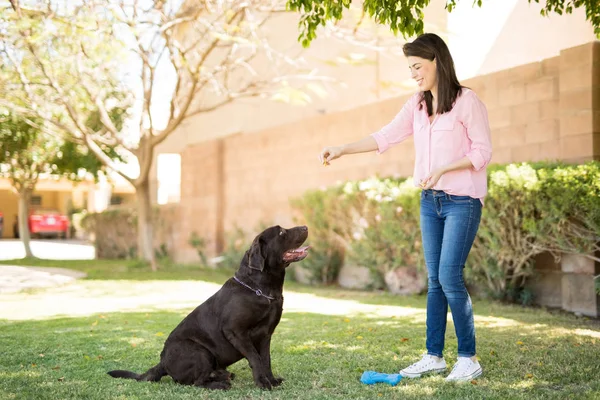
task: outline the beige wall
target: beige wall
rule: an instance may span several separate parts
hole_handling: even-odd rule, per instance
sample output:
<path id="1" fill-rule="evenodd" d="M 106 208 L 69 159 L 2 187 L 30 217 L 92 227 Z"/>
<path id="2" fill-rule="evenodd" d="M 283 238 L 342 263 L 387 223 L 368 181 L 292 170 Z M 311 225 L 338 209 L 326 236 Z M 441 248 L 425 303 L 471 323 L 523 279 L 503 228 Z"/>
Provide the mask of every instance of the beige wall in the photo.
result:
<path id="1" fill-rule="evenodd" d="M 470 78 L 477 75 L 487 74 L 513 67 L 557 56 L 562 49 L 574 47 L 594 40 L 593 27 L 585 18 L 584 8 L 577 9 L 571 14 L 552 14 L 548 17 L 541 17 L 540 12 L 542 5 L 520 0 L 486 0 L 481 7 L 472 7 L 472 2 L 459 2 L 457 9 L 448 15 L 449 46 L 454 58 L 460 79 Z"/>
<path id="2" fill-rule="evenodd" d="M 346 143 L 361 138 L 377 130 L 390 121 L 410 95 L 406 95 L 350 110 L 306 119 L 301 122 L 282 125 L 251 134 L 238 134 L 186 147 L 182 155 L 181 235 L 175 256 L 180 260 L 193 259 L 194 255 L 186 243 L 193 230 L 209 239 L 209 251 L 216 252 L 223 243 L 223 233 L 237 225 L 247 230 L 255 229 L 259 222 L 276 223 L 288 226 L 292 223 L 292 212 L 289 205 L 289 199 L 298 196 L 308 189 L 323 187 L 348 179 L 360 179 L 375 175 L 411 176 L 414 160 L 412 140 L 408 140 L 380 156 L 372 153 L 343 158 L 328 167 L 322 167 L 316 159 L 323 145 Z M 494 150 L 492 162 L 497 163 L 558 159 L 574 162 L 600 158 L 600 42 L 597 41 L 562 51 L 560 56 L 464 81 L 466 85 L 474 89 L 488 107 Z"/>
<path id="3" fill-rule="evenodd" d="M 559 15 L 553 14 L 544 19 L 539 13 L 542 8 L 540 4 L 531 4 L 518 0 L 505 25 L 490 47 L 486 57 L 479 69 L 477 74 L 485 74 L 527 63 L 538 61 L 559 55 L 561 50 L 581 45 L 596 40 L 591 23 L 585 20 L 585 11 L 582 7 L 569 14 Z"/>

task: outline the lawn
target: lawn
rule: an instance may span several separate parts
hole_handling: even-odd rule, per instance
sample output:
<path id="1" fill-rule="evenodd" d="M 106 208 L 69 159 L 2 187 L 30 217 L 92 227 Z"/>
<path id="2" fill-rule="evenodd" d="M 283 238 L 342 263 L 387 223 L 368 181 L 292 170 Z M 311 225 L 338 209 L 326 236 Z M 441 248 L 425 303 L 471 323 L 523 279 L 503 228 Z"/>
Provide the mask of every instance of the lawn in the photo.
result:
<path id="1" fill-rule="evenodd" d="M 178 385 L 166 376 L 160 383 L 144 383 L 110 378 L 105 372 L 112 369 L 127 369 L 142 372 L 156 363 L 166 336 L 192 307 L 176 301 L 169 303 L 168 293 L 161 296 L 163 305 L 172 309 L 143 312 L 93 312 L 85 316 L 0 320 L 0 398 L 5 399 L 256 399 L 414 399 L 426 398 L 447 399 L 598 399 L 600 394 L 600 322 L 561 312 L 474 300 L 479 355 L 485 375 L 469 383 L 446 383 L 440 375 L 418 380 L 403 379 L 396 387 L 381 384 L 366 386 L 358 381 L 363 370 L 377 370 L 391 373 L 417 359 L 424 350 L 424 297 L 400 297 L 387 294 L 309 287 L 290 282 L 286 286 L 284 314 L 272 341 L 273 372 L 287 379 L 282 386 L 271 391 L 262 391 L 254 386 L 248 363 L 244 359 L 228 369 L 237 374 L 231 389 L 225 393 Z M 41 262 L 37 265 L 68 267 L 87 271 L 90 279 L 78 283 L 80 292 L 73 290 L 70 302 L 74 303 L 95 287 L 103 287 L 96 296 L 100 303 L 124 295 L 137 275 L 150 275 L 144 266 L 91 261 L 82 266 L 76 262 Z M 151 277 L 155 280 L 138 281 L 135 290 L 154 290 L 158 285 L 188 285 L 192 290 L 205 281 L 222 283 L 229 274 L 190 267 L 170 267 Z M 60 295 L 55 289 L 0 296 L 0 303 L 38 301 L 41 305 Z M 452 365 L 456 356 L 456 339 L 449 321 L 445 359 Z M 114 268 L 120 268 L 125 280 L 118 280 Z M 195 281 L 171 282 L 183 278 Z"/>

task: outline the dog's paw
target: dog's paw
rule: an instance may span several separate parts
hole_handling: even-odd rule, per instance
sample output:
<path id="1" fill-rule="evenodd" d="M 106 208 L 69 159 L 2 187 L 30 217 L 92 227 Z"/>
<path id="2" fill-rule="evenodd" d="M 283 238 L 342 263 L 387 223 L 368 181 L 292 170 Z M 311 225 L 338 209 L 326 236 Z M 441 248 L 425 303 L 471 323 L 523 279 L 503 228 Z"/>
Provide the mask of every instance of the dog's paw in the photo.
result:
<path id="1" fill-rule="evenodd" d="M 211 372 L 210 376 L 211 380 L 216 381 L 225 381 L 233 379 L 234 375 L 234 374 L 229 372 L 229 371 L 222 369 L 220 370 L 216 370 L 212 372 Z"/>
<path id="2" fill-rule="evenodd" d="M 271 377 L 270 380 L 273 387 L 275 387 L 279 386 L 283 383 L 284 379 L 285 378 L 277 377 Z"/>
<path id="3" fill-rule="evenodd" d="M 222 390 L 226 390 L 230 389 L 231 385 L 228 381 L 212 381 L 214 382 L 210 382 L 206 383 L 204 387 L 205 387 L 209 389 Z"/>
<path id="4" fill-rule="evenodd" d="M 255 382 L 258 387 L 262 389 L 269 390 L 271 390 L 273 387 L 274 386 L 271 381 L 267 376 L 260 376 Z"/>

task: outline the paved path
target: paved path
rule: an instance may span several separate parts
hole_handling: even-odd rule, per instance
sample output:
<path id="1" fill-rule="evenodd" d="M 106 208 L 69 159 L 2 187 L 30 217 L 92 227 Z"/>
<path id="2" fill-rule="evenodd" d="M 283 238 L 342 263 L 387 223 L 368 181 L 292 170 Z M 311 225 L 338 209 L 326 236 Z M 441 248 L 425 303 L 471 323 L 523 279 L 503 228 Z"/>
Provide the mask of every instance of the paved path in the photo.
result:
<path id="1" fill-rule="evenodd" d="M 19 320 L 27 320 L 62 316 L 77 317 L 120 312 L 136 312 L 164 310 L 180 310 L 187 313 L 200 304 L 218 290 L 222 285 L 200 281 L 127 281 L 77 280 L 69 283 L 31 292 L 11 293 L 0 294 L 0 319 Z M 379 305 L 367 305 L 354 300 L 331 299 L 304 293 L 284 292 L 285 299 L 284 312 L 315 312 L 328 315 L 349 316 L 355 313 L 371 313 L 378 316 L 403 316 L 412 315 L 421 322 L 424 322 L 424 310 L 414 308 Z"/>
<path id="2" fill-rule="evenodd" d="M 14 293 L 30 289 L 48 288 L 63 285 L 74 281 L 79 278 L 83 278 L 87 275 L 82 272 L 58 268 L 28 267 L 12 266 L 0 265 L 0 294 L 9 293 Z"/>
<path id="3" fill-rule="evenodd" d="M 4 266 L 0 265 L 0 294 L 7 293 L 16 293 L 24 290 L 46 288 L 65 285 L 85 276 L 84 273 L 65 269 L 55 268 Z M 31 240 L 32 253 L 38 258 L 58 260 L 95 259 L 95 250 L 92 244 L 76 240 Z M 22 259 L 26 255 L 21 240 L 4 239 L 0 241 L 0 260 Z"/>

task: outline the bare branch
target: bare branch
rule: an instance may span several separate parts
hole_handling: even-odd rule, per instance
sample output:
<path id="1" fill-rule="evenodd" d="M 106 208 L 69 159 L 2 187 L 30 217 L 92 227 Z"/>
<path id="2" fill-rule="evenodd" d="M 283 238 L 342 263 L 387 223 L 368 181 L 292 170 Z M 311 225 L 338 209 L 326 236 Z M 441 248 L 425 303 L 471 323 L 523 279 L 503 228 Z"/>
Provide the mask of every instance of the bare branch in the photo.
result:
<path id="1" fill-rule="evenodd" d="M 171 100 L 171 113 L 167 127 L 159 134 L 152 139 L 153 147 L 164 141 L 168 135 L 172 133 L 179 124 L 183 121 L 190 106 L 194 99 L 194 95 L 200 82 L 199 79 L 199 72 L 208 58 L 216 48 L 221 39 L 217 36 L 208 47 L 197 62 L 196 67 L 189 73 L 192 80 L 184 105 L 180 109 L 179 113 L 176 117 L 174 113 L 177 108 L 173 103 L 178 101 L 179 99 L 173 96 Z M 242 10 L 239 10 L 229 19 L 228 23 L 230 23 L 242 15 Z M 180 50 L 180 46 L 173 40 L 171 42 L 171 47 Z M 170 39 L 170 35 L 165 37 Z"/>
<path id="2" fill-rule="evenodd" d="M 19 0 L 9 0 L 11 5 L 13 9 L 17 14 L 19 18 L 22 18 L 21 8 L 20 7 Z"/>
<path id="3" fill-rule="evenodd" d="M 27 46 L 29 50 L 34 58 L 34 60 L 39 67 L 43 74 L 50 83 L 51 86 L 59 96 L 62 104 L 66 109 L 69 116 L 79 131 L 80 134 L 84 134 L 87 130 L 84 124 L 80 121 L 76 111 L 68 101 L 63 90 L 58 84 L 48 73 L 43 63 L 39 57 L 38 57 L 37 53 L 30 42 L 27 42 Z"/>
<path id="4" fill-rule="evenodd" d="M 85 143 L 87 146 L 94 154 L 102 164 L 114 171 L 120 175 L 132 184 L 134 183 L 134 180 L 127 175 L 112 159 L 105 154 L 97 143 L 93 139 L 88 133 L 84 137 Z"/>
<path id="5" fill-rule="evenodd" d="M 211 112 L 225 105 L 230 103 L 236 99 L 251 97 L 255 97 L 264 94 L 258 88 L 256 82 L 252 82 L 238 92 L 236 93 L 231 93 L 227 95 L 226 99 L 207 107 L 201 107 L 193 111 L 186 114 L 185 117 L 187 118 L 203 113 Z M 257 88 L 257 90 L 251 91 L 252 88 Z"/>

